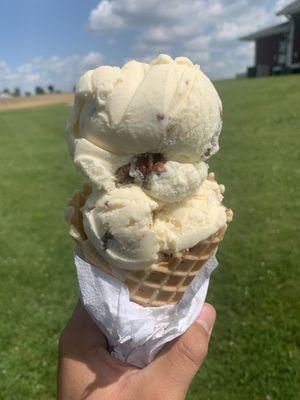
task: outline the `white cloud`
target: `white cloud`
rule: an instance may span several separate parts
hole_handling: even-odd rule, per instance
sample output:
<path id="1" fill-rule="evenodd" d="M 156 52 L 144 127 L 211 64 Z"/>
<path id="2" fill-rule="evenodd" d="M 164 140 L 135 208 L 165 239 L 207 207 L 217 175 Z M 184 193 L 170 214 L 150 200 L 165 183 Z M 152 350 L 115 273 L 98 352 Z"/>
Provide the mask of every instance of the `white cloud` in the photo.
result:
<path id="1" fill-rule="evenodd" d="M 29 83 L 34 83 L 39 81 L 41 77 L 40 78 L 40 74 L 36 73 L 37 74 L 29 74 L 25 75 L 25 81 Z"/>
<path id="2" fill-rule="evenodd" d="M 82 58 L 80 68 L 84 69 L 85 70 L 93 68 L 95 68 L 95 66 L 99 66 L 102 63 L 103 59 L 103 55 L 98 52 L 91 52 L 86 55 L 86 56 Z"/>
<path id="3" fill-rule="evenodd" d="M 175 56 L 183 54 L 189 55 L 194 62 L 201 63 L 202 67 L 213 77 L 226 77 L 242 71 L 247 64 L 252 64 L 253 52 L 253 46 L 238 41 L 239 37 L 275 23 L 280 23 L 281 19 L 275 16 L 275 11 L 282 7 L 291 0 L 273 0 L 273 7 L 268 7 L 266 1 L 256 0 L 229 0 L 225 1 L 217 0 L 191 0 L 187 2 L 180 0 L 103 0 L 91 13 L 89 19 L 89 26 L 91 30 L 100 32 L 109 36 L 114 32 L 114 37 L 124 31 L 133 31 L 136 38 L 129 49 L 129 56 L 145 61 L 163 51 Z"/>
<path id="4" fill-rule="evenodd" d="M 89 25 L 92 30 L 99 30 L 99 27 L 104 30 L 109 30 L 116 29 L 124 27 L 122 18 L 118 16 L 115 12 L 114 7 L 115 9 L 115 4 L 109 1 L 105 0 L 98 5 L 98 7 L 91 12 L 89 21 Z"/>
<path id="5" fill-rule="evenodd" d="M 16 87 L 20 87 L 23 91 L 28 90 L 33 91 L 36 86 L 41 86 L 45 88 L 50 84 L 53 84 L 57 89 L 64 90 L 71 90 L 81 74 L 87 70 L 99 66 L 103 60 L 103 56 L 98 52 L 91 52 L 83 56 L 74 55 L 64 58 L 56 56 L 51 57 L 48 59 L 36 58 L 27 63 L 21 65 L 15 68 L 8 66 L 4 61 L 0 61 L 0 91 L 8 86 L 12 90 Z"/>

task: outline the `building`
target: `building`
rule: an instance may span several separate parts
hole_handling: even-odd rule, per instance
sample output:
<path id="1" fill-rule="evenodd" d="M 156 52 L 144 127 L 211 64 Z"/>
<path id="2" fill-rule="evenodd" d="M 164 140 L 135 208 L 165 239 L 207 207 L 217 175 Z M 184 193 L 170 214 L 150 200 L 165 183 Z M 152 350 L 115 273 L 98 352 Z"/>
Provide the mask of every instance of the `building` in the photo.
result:
<path id="1" fill-rule="evenodd" d="M 284 8 L 277 13 L 278 16 L 285 16 L 287 21 L 278 25 L 273 26 L 240 38 L 243 41 L 255 41 L 255 66 L 248 68 L 248 77 L 266 76 L 284 73 L 300 72 L 300 0 L 297 0 Z"/>

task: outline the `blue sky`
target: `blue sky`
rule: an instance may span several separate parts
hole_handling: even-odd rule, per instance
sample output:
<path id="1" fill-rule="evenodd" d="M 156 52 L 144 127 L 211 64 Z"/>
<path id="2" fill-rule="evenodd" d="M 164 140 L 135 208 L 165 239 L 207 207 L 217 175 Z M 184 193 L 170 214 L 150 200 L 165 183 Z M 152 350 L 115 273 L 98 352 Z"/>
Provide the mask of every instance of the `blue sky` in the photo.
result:
<path id="1" fill-rule="evenodd" d="M 130 58 L 146 61 L 163 52 L 173 56 L 186 55 L 201 66 L 206 73 L 212 78 L 230 77 L 245 70 L 247 65 L 251 65 L 253 57 L 253 44 L 238 42 L 237 37 L 275 23 L 280 23 L 281 19 L 274 15 L 276 10 L 291 2 L 290 0 L 190 0 L 184 1 L 176 0 L 0 0 L 1 23 L 0 28 L 0 91 L 5 87 L 13 88 L 18 86 L 25 90 L 31 90 L 37 85 L 45 86 L 51 83 L 64 90 L 70 90 L 74 83 L 85 70 L 103 64 L 120 65 Z"/>
<path id="2" fill-rule="evenodd" d="M 12 65 L 17 66 L 38 56 L 43 57 L 49 57 L 55 54 L 63 56 L 77 52 L 85 52 L 91 49 L 97 48 L 97 39 L 84 34 L 86 24 L 92 7 L 96 6 L 99 1 L 42 0 L 1 0 L 0 5 L 0 14 L 2 15 L 0 27 L 0 33 L 2 40 L 0 53 L 2 58 Z"/>

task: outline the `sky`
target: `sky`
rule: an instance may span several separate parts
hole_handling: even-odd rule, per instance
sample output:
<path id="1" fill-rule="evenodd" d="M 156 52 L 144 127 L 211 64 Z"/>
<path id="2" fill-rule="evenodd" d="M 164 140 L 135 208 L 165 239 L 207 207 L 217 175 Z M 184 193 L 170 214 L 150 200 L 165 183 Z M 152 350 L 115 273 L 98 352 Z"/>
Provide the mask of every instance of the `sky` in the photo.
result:
<path id="1" fill-rule="evenodd" d="M 285 17 L 278 17 L 274 14 L 292 0 L 162 0 L 0 0 L 0 92 L 5 88 L 13 89 L 18 86 L 24 91 L 33 91 L 36 86 L 47 87 L 50 83 L 60 90 L 71 90 L 79 76 L 85 71 L 103 64 L 120 66 L 130 59 L 148 62 L 162 52 L 174 56 L 187 56 L 201 67 L 204 72 L 212 79 L 232 78 L 238 73 L 245 72 L 246 68 L 254 63 L 254 47 L 252 43 L 238 41 L 239 37 L 283 21 Z"/>

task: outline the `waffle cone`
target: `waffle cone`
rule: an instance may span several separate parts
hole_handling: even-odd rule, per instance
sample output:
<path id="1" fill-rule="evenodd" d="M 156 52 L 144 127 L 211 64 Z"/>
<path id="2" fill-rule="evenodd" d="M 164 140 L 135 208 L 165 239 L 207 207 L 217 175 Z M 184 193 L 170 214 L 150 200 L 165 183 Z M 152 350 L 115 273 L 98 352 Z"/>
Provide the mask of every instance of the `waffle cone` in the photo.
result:
<path id="1" fill-rule="evenodd" d="M 72 217 L 67 217 L 72 227 L 70 233 L 77 243 L 77 251 L 82 258 L 92 265 L 99 268 L 104 272 L 119 279 L 126 284 L 129 290 L 131 300 L 143 306 L 161 306 L 169 304 L 175 304 L 179 302 L 188 286 L 197 274 L 200 269 L 216 252 L 219 244 L 223 239 L 228 224 L 232 219 L 233 214 L 231 210 L 226 209 L 227 220 L 227 224 L 208 238 L 201 241 L 193 247 L 170 256 L 166 256 L 160 260 L 145 269 L 138 271 L 133 271 L 119 270 L 110 266 L 100 255 L 94 247 L 87 239 L 84 233 L 82 225 L 82 216 L 80 210 L 84 203 L 85 198 L 91 191 L 88 184 L 84 186 L 83 191 L 75 193 L 69 204 L 73 211 Z"/>

